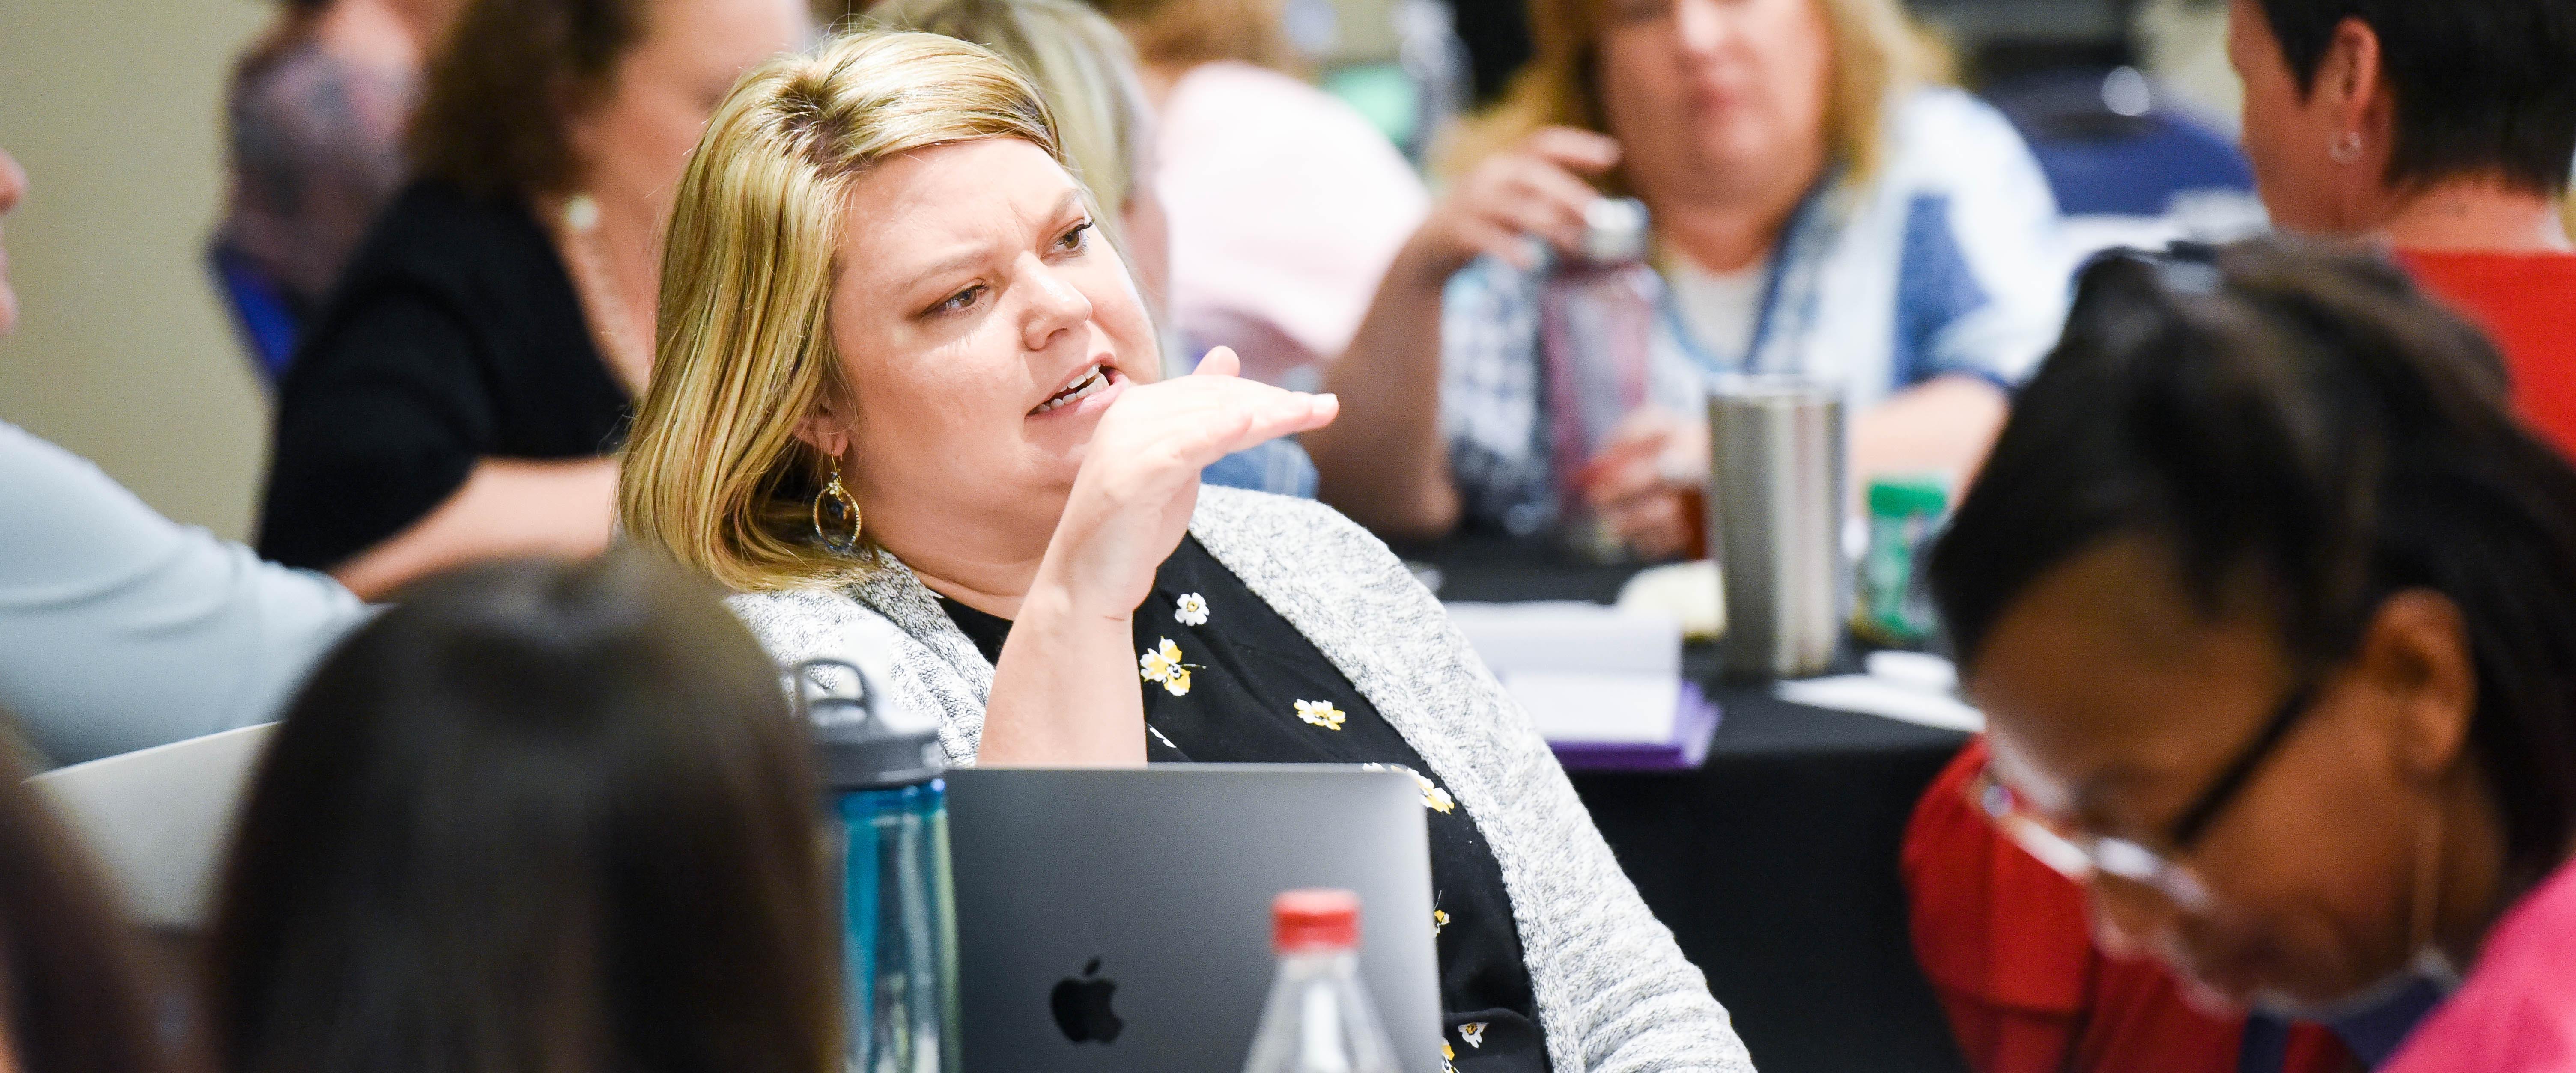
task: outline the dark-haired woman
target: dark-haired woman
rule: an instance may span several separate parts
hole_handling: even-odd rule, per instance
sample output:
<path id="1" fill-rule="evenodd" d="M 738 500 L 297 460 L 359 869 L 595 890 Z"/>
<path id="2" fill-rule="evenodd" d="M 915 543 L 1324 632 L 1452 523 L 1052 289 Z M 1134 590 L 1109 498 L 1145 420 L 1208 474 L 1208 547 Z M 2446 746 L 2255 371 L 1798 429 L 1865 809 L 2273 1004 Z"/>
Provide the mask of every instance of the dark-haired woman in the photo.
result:
<path id="1" fill-rule="evenodd" d="M 231 1073 L 816 1073 L 836 1065 L 833 915 L 814 839 L 816 793 L 805 734 L 788 714 L 773 664 L 705 588 L 641 557 L 614 553 L 583 565 L 493 564 L 427 583 L 342 646 L 316 673 L 276 735 L 237 832 L 209 952 L 209 1020 L 222 1068 Z"/>
<path id="2" fill-rule="evenodd" d="M 2297 1012 L 2347 1011 L 2425 974 L 2451 993 L 2383 1068 L 2409 1073 L 2576 1070 L 2576 794 L 2576 473 L 2511 415 L 2501 358 L 2485 339 L 2376 259 L 2264 242 L 2187 258 L 2113 257 L 2085 273 L 2066 338 L 2029 387 L 1930 565 L 1932 588 L 1953 633 L 1968 690 L 1988 711 L 1993 761 L 1974 798 L 2003 831 L 2077 878 L 2107 948 L 2157 956 L 2205 1000 Z"/>
<path id="3" fill-rule="evenodd" d="M 156 1016 L 156 1005 L 171 996 L 155 992 L 136 950 L 136 936 L 73 837 L 22 780 L 26 777 L 12 758 L 0 754 L 0 1069 L 33 1073 L 152 1073 L 179 1068 L 171 1041 Z M 0 711 L 0 726 L 10 723 L 8 714 Z"/>
<path id="4" fill-rule="evenodd" d="M 421 177 L 385 210 L 314 325 L 282 388 L 259 546 L 265 556 L 288 565 L 328 570 L 363 597 L 378 597 L 410 579 L 463 562 L 525 554 L 590 554 L 607 543 L 615 471 L 605 456 L 649 367 L 658 287 L 658 233 L 686 155 L 710 111 L 745 67 L 803 41 L 809 20 L 799 0 L 472 0 L 430 67 L 410 147 Z"/>
<path id="5" fill-rule="evenodd" d="M 2518 407 L 2546 439 L 2576 454 L 2576 334 L 2565 331 L 2565 310 L 2576 301 L 2576 251 L 2560 213 L 2576 143 L 2576 0 L 2233 0 L 2229 52 L 2245 86 L 2244 143 L 2270 215 L 2285 228 L 2312 234 L 2374 238 L 2386 242 L 2424 286 L 2494 334 L 2509 361 Z"/>

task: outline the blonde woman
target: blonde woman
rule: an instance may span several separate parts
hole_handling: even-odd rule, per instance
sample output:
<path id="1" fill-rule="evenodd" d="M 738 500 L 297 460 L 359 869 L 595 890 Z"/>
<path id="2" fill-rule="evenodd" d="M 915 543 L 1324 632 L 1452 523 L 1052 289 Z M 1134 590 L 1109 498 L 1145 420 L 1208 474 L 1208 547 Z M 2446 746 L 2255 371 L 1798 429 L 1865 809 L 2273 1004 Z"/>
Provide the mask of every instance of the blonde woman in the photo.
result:
<path id="1" fill-rule="evenodd" d="M 1081 0 L 890 0 L 868 11 L 871 20 L 887 27 L 932 32 L 986 46 L 1017 65 L 1038 86 L 1054 115 L 1069 167 L 1091 191 L 1100 209 L 1100 230 L 1132 268 L 1160 332 L 1167 361 L 1183 357 L 1169 316 L 1171 233 L 1158 191 L 1153 117 L 1139 79 L 1135 54 L 1118 28 Z M 1279 439 L 1228 455 L 1202 471 L 1204 483 L 1313 498 L 1317 480 L 1312 462 L 1294 439 Z"/>
<path id="2" fill-rule="evenodd" d="M 1693 414 L 1710 379 L 1737 371 L 1793 371 L 1843 383 L 1854 416 L 1854 471 L 1972 470 L 2000 424 L 2011 386 L 2053 342 L 2072 265 L 2059 246 L 2053 197 L 2025 145 L 1998 114 L 1938 81 L 1941 65 L 1893 0 L 1530 0 L 1538 56 L 1497 111 L 1467 133 L 1461 176 L 1395 262 L 1358 337 L 1326 383 L 1346 401 L 1343 420 L 1305 440 L 1322 473 L 1322 498 L 1382 532 L 1443 533 L 1462 523 L 1526 534 L 1550 526 L 1568 497 L 1585 504 L 1650 555 L 1686 550 L 1685 491 L 1704 480 L 1708 457 Z M 1651 210 L 1654 255 L 1668 291 L 1655 334 L 1650 403 L 1590 466 L 1553 465 L 1536 299 L 1552 258 L 1580 242 L 1585 209 L 1602 190 L 1636 196 Z M 1589 470 L 1589 480 L 1560 487 L 1550 474 Z"/>
<path id="3" fill-rule="evenodd" d="M 1724 1012 L 1628 884 L 1541 739 L 1398 560 L 1358 528 L 1314 503 L 1199 485 L 1198 469 L 1225 452 L 1330 422 L 1336 402 L 1239 379 L 1231 352 L 1214 351 L 1193 375 L 1162 381 L 1156 341 L 1124 263 L 1093 235 L 1098 208 L 1072 173 L 1045 103 L 1018 70 L 981 48 L 936 35 L 875 31 L 760 67 L 733 90 L 689 161 L 666 245 L 660 350 L 622 467 L 622 517 L 632 536 L 745 593 L 735 607 L 781 660 L 847 650 L 859 637 L 885 648 L 901 696 L 940 717 L 942 743 L 955 763 L 1086 765 L 1197 761 L 1380 763 L 1415 773 L 1432 832 L 1443 1003 L 1461 1070 L 1748 1069 Z"/>

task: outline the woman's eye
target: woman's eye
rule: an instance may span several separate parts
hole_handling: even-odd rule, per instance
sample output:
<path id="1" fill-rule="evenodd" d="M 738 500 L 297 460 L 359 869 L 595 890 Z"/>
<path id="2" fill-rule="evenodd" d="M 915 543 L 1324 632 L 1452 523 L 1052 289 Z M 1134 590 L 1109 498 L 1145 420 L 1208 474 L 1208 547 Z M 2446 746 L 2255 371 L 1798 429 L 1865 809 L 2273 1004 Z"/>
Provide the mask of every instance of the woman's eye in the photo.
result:
<path id="1" fill-rule="evenodd" d="M 938 303 L 926 312 L 933 315 L 945 314 L 959 312 L 973 307 L 986 289 L 984 285 L 978 284 L 964 289 Z"/>
<path id="2" fill-rule="evenodd" d="M 1088 248 L 1088 235 L 1095 226 L 1094 222 L 1086 220 L 1070 229 L 1056 241 L 1058 249 L 1064 252 L 1079 252 Z"/>

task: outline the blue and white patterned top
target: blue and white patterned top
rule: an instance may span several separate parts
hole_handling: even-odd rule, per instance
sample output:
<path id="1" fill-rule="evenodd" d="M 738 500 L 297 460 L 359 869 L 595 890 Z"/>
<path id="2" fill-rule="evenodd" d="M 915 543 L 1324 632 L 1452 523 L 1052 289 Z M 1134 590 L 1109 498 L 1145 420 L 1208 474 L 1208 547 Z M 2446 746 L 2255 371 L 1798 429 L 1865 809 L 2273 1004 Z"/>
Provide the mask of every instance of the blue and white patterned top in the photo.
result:
<path id="1" fill-rule="evenodd" d="M 1864 184 L 1830 179 L 1796 216 L 1772 255 L 1759 325 L 1750 341 L 1687 338 L 1684 318 L 1667 309 L 1654 344 L 1653 402 L 1681 413 L 1696 412 L 1711 378 L 1734 371 L 1797 373 L 1844 384 L 1854 413 L 1937 376 L 1967 373 L 2009 388 L 2019 383 L 2054 343 L 2064 315 L 2075 258 L 2062 239 L 2054 197 L 2026 144 L 2002 116 L 1962 90 L 1924 88 L 1896 100 L 1885 128 L 1888 145 L 1879 174 Z M 1544 271 L 1521 271 L 1488 257 L 1460 272 L 1447 287 L 1443 317 L 1442 424 L 1467 523 L 1525 534 L 1541 528 L 1555 516 L 1538 318 Z"/>

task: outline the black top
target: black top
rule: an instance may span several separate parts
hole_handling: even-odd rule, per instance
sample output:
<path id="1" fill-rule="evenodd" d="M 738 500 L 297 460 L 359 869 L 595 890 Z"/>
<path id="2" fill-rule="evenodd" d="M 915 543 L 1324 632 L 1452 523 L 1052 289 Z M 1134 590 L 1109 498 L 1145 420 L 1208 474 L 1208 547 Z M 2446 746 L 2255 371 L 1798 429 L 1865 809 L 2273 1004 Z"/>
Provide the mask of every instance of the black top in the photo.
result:
<path id="1" fill-rule="evenodd" d="M 296 567 L 331 568 L 404 529 L 455 493 L 481 458 L 570 459 L 598 456 L 614 447 L 632 402 L 595 347 L 574 285 L 541 226 L 522 203 L 477 199 L 430 179 L 409 186 L 380 214 L 280 386 L 275 441 L 259 539 L 263 556 Z"/>
<path id="2" fill-rule="evenodd" d="M 1427 773 L 1429 765 L 1327 658 L 1191 537 L 1160 566 L 1153 593 L 1134 616 L 1150 763 L 1323 763 L 1380 765 L 1412 773 L 1424 790 L 1435 897 L 1435 929 L 1448 1048 L 1458 1069 L 1471 1073 L 1500 1073 L 1548 1069 L 1531 985 L 1500 867 L 1473 819 Z M 997 662 L 1011 623 L 942 598 L 942 607 L 988 659 Z"/>

